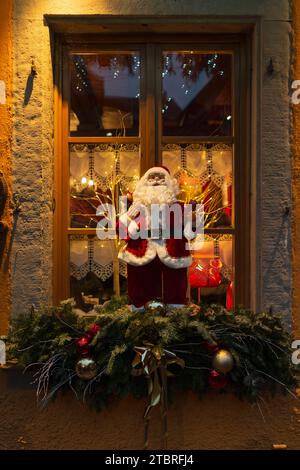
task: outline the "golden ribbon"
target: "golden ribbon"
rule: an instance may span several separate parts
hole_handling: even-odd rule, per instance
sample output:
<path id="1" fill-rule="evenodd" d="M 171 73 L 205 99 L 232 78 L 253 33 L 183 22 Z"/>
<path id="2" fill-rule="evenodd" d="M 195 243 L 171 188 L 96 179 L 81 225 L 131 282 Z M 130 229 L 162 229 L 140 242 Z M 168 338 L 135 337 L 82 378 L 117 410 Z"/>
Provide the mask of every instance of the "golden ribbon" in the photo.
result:
<path id="1" fill-rule="evenodd" d="M 162 432 L 165 448 L 167 445 L 167 413 L 168 407 L 167 384 L 167 377 L 174 375 L 167 369 L 170 364 L 177 364 L 183 368 L 185 364 L 183 359 L 177 357 L 176 354 L 159 346 L 156 346 L 151 343 L 144 342 L 145 346 L 143 347 L 133 347 L 136 354 L 132 364 L 132 375 L 136 376 L 145 375 L 148 380 L 148 389 L 149 401 L 144 414 L 144 422 L 145 426 L 144 437 L 144 448 L 147 449 L 148 445 L 148 435 L 150 418 L 153 408 L 159 404 L 161 405 Z"/>

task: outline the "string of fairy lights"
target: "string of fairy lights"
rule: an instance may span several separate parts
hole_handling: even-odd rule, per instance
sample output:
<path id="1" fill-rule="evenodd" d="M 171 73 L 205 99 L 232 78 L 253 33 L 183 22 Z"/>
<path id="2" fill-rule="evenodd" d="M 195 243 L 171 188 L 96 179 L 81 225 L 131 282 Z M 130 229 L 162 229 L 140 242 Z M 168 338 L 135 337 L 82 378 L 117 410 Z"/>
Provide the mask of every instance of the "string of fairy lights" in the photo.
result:
<path id="1" fill-rule="evenodd" d="M 185 96 L 192 93 L 192 87 L 198 79 L 201 72 L 205 71 L 209 78 L 213 73 L 222 76 L 226 73 L 219 62 L 220 55 L 216 53 L 212 54 L 203 54 L 191 52 L 189 53 L 167 53 L 162 56 L 162 70 L 161 74 L 163 81 L 163 89 L 168 88 L 164 85 L 166 79 L 173 75 L 178 75 L 181 70 L 182 82 L 179 86 L 179 88 Z M 138 81 L 141 76 L 141 60 L 139 55 L 126 53 L 112 56 L 106 55 L 106 64 L 99 64 L 100 71 L 104 68 L 111 71 L 112 79 L 115 80 L 121 78 L 121 72 L 124 68 L 128 69 L 130 75 L 134 76 Z M 73 57 L 75 68 L 75 88 L 78 93 L 88 92 L 89 85 L 88 80 L 87 63 L 84 56 L 74 55 Z M 163 103 L 161 111 L 163 115 L 168 111 L 170 103 L 174 100 L 174 96 L 163 93 Z M 140 94 L 139 85 L 137 85 L 138 90 L 135 95 L 136 100 L 140 98 Z M 98 55 L 95 60 L 100 58 Z"/>
<path id="2" fill-rule="evenodd" d="M 179 88 L 185 96 L 192 92 L 192 88 L 199 78 L 200 75 L 204 70 L 208 78 L 212 74 L 224 75 L 224 69 L 219 53 L 209 54 L 197 53 L 191 51 L 186 53 L 168 52 L 163 54 L 162 59 L 162 67 L 163 91 L 167 88 L 164 83 L 170 76 L 174 75 L 178 76 L 180 70 L 183 83 L 179 84 Z M 98 64 L 99 69 L 104 68 L 111 71 L 111 78 L 114 80 L 121 78 L 121 71 L 126 68 L 129 74 L 140 80 L 141 66 L 141 58 L 137 53 L 126 53 L 114 55 L 103 54 L 94 57 L 92 61 Z M 210 224 L 215 224 L 219 211 L 218 207 L 214 205 L 214 200 L 217 205 L 217 198 L 213 197 L 212 188 L 203 190 L 199 188 L 195 191 L 191 191 L 190 185 L 186 186 L 186 180 L 183 188 L 185 193 L 183 196 L 185 200 L 191 198 L 193 192 L 193 199 L 200 201 L 206 200 L 206 205 L 210 204 Z M 75 89 L 81 93 L 85 91 L 89 88 L 88 75 L 88 67 L 91 56 L 87 56 L 73 55 L 76 74 Z M 88 175 L 82 177 L 80 183 L 80 189 L 86 187 L 93 191 L 95 195 L 97 189 L 95 183 L 91 170 Z M 176 98 L 169 94 L 163 93 L 162 114 L 167 112 L 171 103 Z M 139 89 L 134 97 L 139 98 L 140 94 Z M 210 198 L 206 195 L 210 191 Z M 118 172 L 113 172 L 118 177 Z M 187 174 L 185 180 L 189 179 Z M 231 118 L 230 114 L 227 119 Z"/>
<path id="3" fill-rule="evenodd" d="M 216 74 L 222 76 L 224 75 L 224 71 L 218 63 L 219 57 L 217 53 L 209 55 L 197 54 L 191 52 L 187 54 L 169 53 L 163 55 L 162 71 L 163 87 L 163 103 L 161 111 L 163 115 L 168 111 L 170 103 L 174 100 L 174 96 L 166 94 L 167 84 L 165 81 L 172 75 L 178 75 L 180 69 L 183 80 L 179 88 L 185 96 L 192 93 L 193 84 L 199 79 L 200 73 L 204 70 L 209 78 L 212 74 Z"/>

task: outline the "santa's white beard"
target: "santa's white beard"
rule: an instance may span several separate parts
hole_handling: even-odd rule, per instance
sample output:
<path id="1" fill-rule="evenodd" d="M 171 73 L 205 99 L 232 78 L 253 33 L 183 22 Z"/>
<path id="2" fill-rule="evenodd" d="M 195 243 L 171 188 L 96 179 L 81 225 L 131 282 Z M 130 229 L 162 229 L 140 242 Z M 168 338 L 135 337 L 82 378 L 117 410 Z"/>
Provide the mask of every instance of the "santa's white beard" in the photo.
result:
<path id="1" fill-rule="evenodd" d="M 173 204 L 176 200 L 176 192 L 171 188 L 167 186 L 154 186 L 143 183 L 144 184 L 138 184 L 133 194 L 133 201 L 148 206 L 152 204 Z"/>

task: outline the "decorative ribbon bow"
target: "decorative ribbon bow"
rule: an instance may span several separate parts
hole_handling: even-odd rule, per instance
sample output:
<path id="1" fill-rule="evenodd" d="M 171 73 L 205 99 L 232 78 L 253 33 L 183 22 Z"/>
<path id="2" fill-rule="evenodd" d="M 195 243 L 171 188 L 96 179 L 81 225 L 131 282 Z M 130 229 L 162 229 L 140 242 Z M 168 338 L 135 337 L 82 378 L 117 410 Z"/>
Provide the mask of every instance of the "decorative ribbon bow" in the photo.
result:
<path id="1" fill-rule="evenodd" d="M 166 368 L 172 364 L 177 364 L 184 369 L 185 364 L 183 359 L 177 357 L 174 353 L 159 346 L 157 346 L 144 341 L 145 347 L 133 347 L 136 354 L 132 364 L 132 375 L 136 376 L 145 375 L 148 380 L 148 390 L 149 400 L 144 415 L 144 423 L 145 427 L 144 436 L 144 448 L 147 449 L 148 445 L 148 433 L 151 414 L 153 408 L 160 403 L 161 407 L 162 431 L 165 448 L 167 444 L 167 411 L 168 407 L 167 386 L 167 377 L 174 375 Z"/>

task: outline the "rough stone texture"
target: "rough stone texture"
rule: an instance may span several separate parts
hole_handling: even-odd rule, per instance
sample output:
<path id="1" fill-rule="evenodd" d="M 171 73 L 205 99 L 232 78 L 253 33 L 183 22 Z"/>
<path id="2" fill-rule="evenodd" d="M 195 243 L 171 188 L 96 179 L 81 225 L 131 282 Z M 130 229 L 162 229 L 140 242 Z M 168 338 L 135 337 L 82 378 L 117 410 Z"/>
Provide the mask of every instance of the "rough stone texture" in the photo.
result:
<path id="1" fill-rule="evenodd" d="M 13 277 L 12 282 L 13 300 L 12 313 L 23 313 L 31 304 L 38 305 L 51 302 L 52 268 L 52 213 L 51 209 L 53 180 L 53 93 L 49 41 L 49 31 L 43 26 L 42 17 L 40 22 L 30 19 L 24 21 L 21 15 L 17 16 L 17 7 L 16 5 L 14 24 L 15 37 L 14 50 L 14 97 L 13 172 L 13 191 L 19 195 L 22 203 L 22 209 L 18 218 L 14 238 L 12 262 Z M 37 77 L 33 79 L 30 72 L 33 59 L 38 72 Z"/>
<path id="2" fill-rule="evenodd" d="M 264 24 L 263 31 L 264 53 L 263 61 L 262 94 L 262 110 L 261 183 L 261 216 L 262 224 L 256 228 L 260 241 L 259 249 L 261 250 L 262 270 L 262 280 L 261 287 L 262 291 L 263 307 L 284 313 L 287 325 L 291 324 L 291 223 L 290 216 L 291 212 L 291 156 L 289 147 L 290 139 L 290 102 L 289 91 L 290 83 L 289 79 L 290 73 L 290 36 L 291 30 L 289 22 L 278 23 L 271 21 Z M 269 58 L 273 58 L 274 72 L 271 76 L 266 73 Z M 286 212 L 287 207 L 290 212 Z"/>
<path id="3" fill-rule="evenodd" d="M 146 402 L 130 398 L 111 403 L 110 408 L 99 413 L 89 409 L 71 396 L 61 396 L 44 411 L 37 410 L 34 393 L 29 385 L 29 378 L 20 377 L 20 372 L 0 371 L 0 449 L 116 449 L 143 449 L 143 413 Z M 231 395 L 221 395 L 212 393 L 199 401 L 193 393 L 176 395 L 174 404 L 170 407 L 168 417 L 168 428 L 169 432 L 168 445 L 170 449 L 272 449 L 272 443 L 284 443 L 291 449 L 299 449 L 300 437 L 300 407 L 297 401 L 290 397 L 281 397 L 269 402 L 264 399 L 260 402 L 259 406 L 240 401 Z M 161 434 L 159 412 L 155 409 L 150 426 L 149 449 L 161 449 Z"/>
<path id="4" fill-rule="evenodd" d="M 6 104 L 0 104 L 0 171 L 2 171 L 8 185 L 8 197 L 4 213 L 1 220 L 11 228 L 12 222 L 12 210 L 9 202 L 11 199 L 11 163 L 12 119 L 12 108 L 11 104 L 12 96 L 12 18 L 12 1 L 0 2 L 0 80 L 5 81 L 6 95 Z M 1 250 L 0 257 L 0 296 L 1 300 L 0 311 L 0 334 L 6 333 L 8 326 L 9 316 L 11 303 L 10 288 L 10 266 L 9 259 L 10 231 L 7 234 L 5 247 Z"/>
<path id="5" fill-rule="evenodd" d="M 300 226 L 299 222 L 300 216 L 300 137 L 300 104 L 293 106 L 293 136 L 292 147 L 293 169 L 293 222 L 292 226 L 293 242 L 293 256 L 292 260 L 293 272 L 293 290 L 292 294 L 293 304 L 292 314 L 293 322 L 293 330 L 296 338 L 300 338 L 300 316 L 299 312 L 300 298 Z M 300 0 L 294 0 L 293 5 L 293 66 L 291 76 L 292 80 L 300 80 Z"/>

